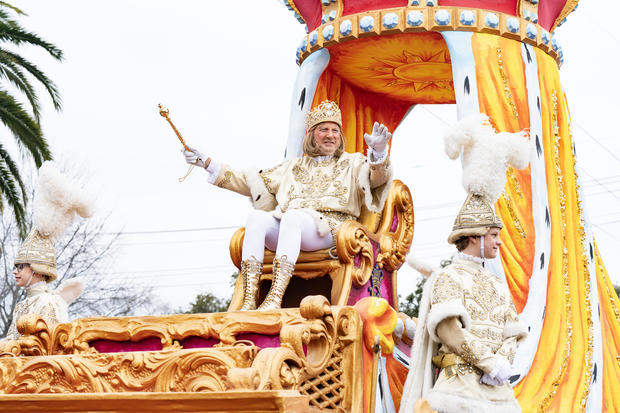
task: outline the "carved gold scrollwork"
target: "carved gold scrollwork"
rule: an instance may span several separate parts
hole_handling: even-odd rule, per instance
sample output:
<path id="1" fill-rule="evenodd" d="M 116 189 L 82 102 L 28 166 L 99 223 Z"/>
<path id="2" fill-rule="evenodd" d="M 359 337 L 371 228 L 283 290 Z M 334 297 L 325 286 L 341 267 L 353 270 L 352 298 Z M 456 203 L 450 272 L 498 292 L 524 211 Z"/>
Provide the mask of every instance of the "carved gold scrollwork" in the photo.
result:
<path id="1" fill-rule="evenodd" d="M 390 219 L 385 219 L 378 233 L 380 233 L 380 252 L 377 257 L 377 262 L 381 267 L 391 271 L 397 270 L 403 263 L 410 248 L 413 239 L 414 221 L 413 204 L 411 194 L 406 185 L 395 179 L 389 198 L 386 202 L 385 210 L 390 212 Z M 395 232 L 390 231 L 395 212 L 398 220 L 398 225 Z"/>
<path id="2" fill-rule="evenodd" d="M 372 245 L 369 234 L 364 226 L 355 221 L 345 221 L 341 226 L 338 232 L 336 245 L 339 259 L 345 264 L 353 264 L 357 255 L 360 260 L 359 266 L 354 265 L 350 265 L 351 279 L 358 286 L 364 285 L 370 277 L 373 265 L 374 257 Z"/>
<path id="3" fill-rule="evenodd" d="M 16 340 L 0 340 L 0 357 L 15 357 L 21 353 L 21 348 L 20 343 Z"/>
<path id="4" fill-rule="evenodd" d="M 261 380 L 258 390 L 289 390 L 297 387 L 304 364 L 301 358 L 290 349 L 285 347 L 278 348 L 267 348 L 260 351 L 251 367 L 260 372 Z"/>
<path id="5" fill-rule="evenodd" d="M 358 313 L 353 307 L 331 307 L 324 296 L 310 296 L 303 300 L 299 309 L 284 309 L 267 312 L 241 312 L 153 317 L 83 319 L 61 325 L 50 333 L 38 319 L 24 321 L 25 339 L 16 342 L 30 345 L 27 350 L 30 354 L 41 354 L 56 345 L 60 353 L 42 356 L 0 358 L 0 393 L 98 393 L 121 392 L 199 392 L 292 390 L 308 396 L 315 407 L 360 412 L 361 406 L 354 396 L 362 393 L 361 366 L 361 346 L 362 324 Z M 148 336 L 147 332 L 157 332 L 155 336 L 172 345 L 169 350 L 119 353 L 99 353 L 88 346 L 89 340 L 116 337 L 131 340 Z M 280 346 L 260 349 L 251 342 L 235 338 L 242 332 L 280 336 Z M 222 339 L 220 343 L 210 348 L 185 350 L 178 347 L 182 338 L 195 335 Z M 234 340 L 232 345 L 224 344 Z"/>
<path id="6" fill-rule="evenodd" d="M 17 322 L 17 329 L 21 336 L 16 340 L 0 340 L 0 357 L 7 356 L 16 356 L 21 355 L 34 356 L 38 356 L 50 354 L 51 348 L 51 337 L 47 324 L 43 318 L 35 314 L 28 314 L 20 318 Z"/>
<path id="7" fill-rule="evenodd" d="M 253 366 L 249 368 L 232 368 L 228 370 L 226 386 L 230 390 L 257 390 L 261 383 L 261 378 L 259 370 Z"/>
<path id="8" fill-rule="evenodd" d="M 307 338 L 303 344 L 306 344 L 307 353 L 304 357 L 303 351 L 298 340 L 296 346 L 297 352 L 302 351 L 300 355 L 305 358 L 305 374 L 309 376 L 314 376 L 324 369 L 333 352 L 333 346 L 335 345 L 336 327 L 333 315 L 326 298 L 321 296 L 310 296 L 304 298 L 300 305 L 300 312 L 302 316 L 309 320 L 307 324 Z M 284 343 L 288 344 L 295 340 L 295 332 L 291 329 L 290 333 L 285 336 L 281 336 Z"/>
<path id="9" fill-rule="evenodd" d="M 220 313 L 137 317 L 133 318 L 125 317 L 106 318 L 102 317 L 78 319 L 73 322 L 56 325 L 51 337 L 50 354 L 79 354 L 95 352 L 89 343 L 96 340 L 121 341 L 129 341 L 134 342 L 153 337 L 159 338 L 162 344 L 162 350 L 180 349 L 180 341 L 189 337 L 196 337 L 219 340 L 221 345 L 234 345 L 237 341 L 237 335 L 242 332 L 252 331 L 261 334 L 275 335 L 279 333 L 283 325 L 294 324 L 302 322 L 299 312 L 291 309 L 274 312 L 268 312 Z"/>
<path id="10" fill-rule="evenodd" d="M 1 393 L 89 393 L 146 391 L 163 392 L 185 392 L 224 391 L 226 387 L 226 372 L 232 368 L 247 368 L 256 354 L 258 348 L 251 346 L 244 346 L 240 348 L 229 348 L 151 352 L 50 356 L 45 357 L 5 359 L 0 368 L 3 374 Z M 233 357 L 233 353 L 242 353 L 244 357 Z"/>

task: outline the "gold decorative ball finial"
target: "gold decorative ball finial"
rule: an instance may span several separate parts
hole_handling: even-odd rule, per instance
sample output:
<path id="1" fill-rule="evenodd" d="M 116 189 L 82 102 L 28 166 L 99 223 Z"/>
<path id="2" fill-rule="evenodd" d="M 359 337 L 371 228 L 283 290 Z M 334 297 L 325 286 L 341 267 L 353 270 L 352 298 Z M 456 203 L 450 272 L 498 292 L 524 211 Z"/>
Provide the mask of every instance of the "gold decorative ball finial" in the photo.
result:
<path id="1" fill-rule="evenodd" d="M 159 110 L 160 115 L 166 119 L 174 131 L 180 141 L 186 150 L 190 151 L 182 136 L 173 123 L 169 116 L 169 110 L 161 104 L 158 104 Z"/>

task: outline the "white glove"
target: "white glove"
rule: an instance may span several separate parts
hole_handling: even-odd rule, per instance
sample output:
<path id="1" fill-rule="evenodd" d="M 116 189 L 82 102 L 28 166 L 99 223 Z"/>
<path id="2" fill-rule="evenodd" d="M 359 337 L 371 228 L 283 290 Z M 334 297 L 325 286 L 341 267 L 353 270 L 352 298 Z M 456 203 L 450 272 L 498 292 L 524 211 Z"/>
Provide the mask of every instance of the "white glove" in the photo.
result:
<path id="1" fill-rule="evenodd" d="M 480 379 L 480 383 L 481 383 L 493 386 L 502 386 L 504 383 L 496 379 L 491 377 L 488 373 L 484 373 Z"/>
<path id="2" fill-rule="evenodd" d="M 184 156 L 187 163 L 193 165 L 198 166 L 205 169 L 205 161 L 207 158 L 199 151 L 190 147 L 190 151 L 183 149 L 182 152 Z"/>
<path id="3" fill-rule="evenodd" d="M 505 384 L 510 377 L 512 373 L 512 369 L 510 364 L 503 358 L 498 358 L 496 365 L 492 371 L 488 374 L 485 373 L 481 378 L 481 382 L 487 384 L 496 386 L 500 386 Z"/>
<path id="4" fill-rule="evenodd" d="M 364 134 L 364 138 L 368 146 L 373 149 L 376 153 L 380 154 L 385 153 L 389 141 L 392 136 L 385 125 L 375 122 L 373 126 L 372 134 Z"/>

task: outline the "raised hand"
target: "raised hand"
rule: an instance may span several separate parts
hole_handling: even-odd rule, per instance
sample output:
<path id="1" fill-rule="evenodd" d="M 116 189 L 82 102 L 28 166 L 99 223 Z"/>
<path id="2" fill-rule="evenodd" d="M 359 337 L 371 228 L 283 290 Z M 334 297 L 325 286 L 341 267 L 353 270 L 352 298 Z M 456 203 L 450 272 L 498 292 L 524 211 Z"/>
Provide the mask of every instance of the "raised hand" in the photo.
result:
<path id="1" fill-rule="evenodd" d="M 392 136 L 385 125 L 375 122 L 373 126 L 372 134 L 364 134 L 364 138 L 368 146 L 378 153 L 384 153 L 386 150 L 389 141 Z"/>

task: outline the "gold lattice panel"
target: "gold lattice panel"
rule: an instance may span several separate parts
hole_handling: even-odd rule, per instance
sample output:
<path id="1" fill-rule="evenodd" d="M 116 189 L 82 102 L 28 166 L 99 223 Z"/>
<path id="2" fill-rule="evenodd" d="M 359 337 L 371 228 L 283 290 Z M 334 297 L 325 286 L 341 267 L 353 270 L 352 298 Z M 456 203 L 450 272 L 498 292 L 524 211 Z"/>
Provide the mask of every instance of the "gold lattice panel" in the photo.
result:
<path id="1" fill-rule="evenodd" d="M 338 341 L 334 349 L 333 355 L 323 372 L 316 377 L 304 381 L 300 386 L 299 391 L 303 394 L 310 396 L 311 404 L 322 409 L 327 408 L 343 411 L 342 403 L 344 396 L 344 384 L 342 380 L 342 363 L 343 359 L 342 348 L 342 342 Z"/>

